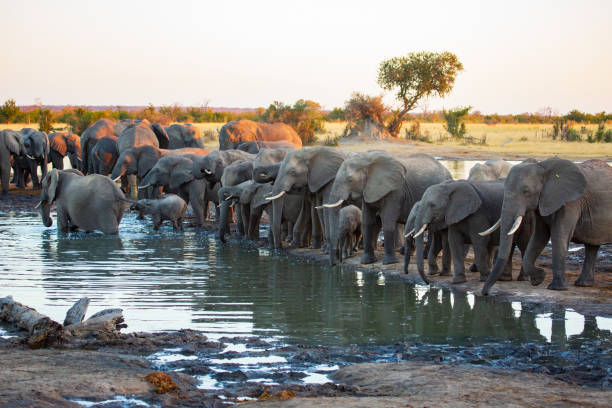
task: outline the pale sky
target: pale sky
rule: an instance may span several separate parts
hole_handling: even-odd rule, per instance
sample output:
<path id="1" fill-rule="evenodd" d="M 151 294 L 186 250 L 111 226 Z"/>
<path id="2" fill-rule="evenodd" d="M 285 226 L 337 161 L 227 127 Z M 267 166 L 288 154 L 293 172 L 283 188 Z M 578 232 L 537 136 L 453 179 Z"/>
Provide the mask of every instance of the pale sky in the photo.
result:
<path id="1" fill-rule="evenodd" d="M 510 113 L 533 112 L 549 106 L 561 114 L 575 108 L 589 112 L 612 111 L 612 1 L 409 1 L 405 0 L 333 1 L 193 1 L 171 0 L 162 1 L 0 0 L 0 103 L 13 97 L 20 106 L 40 100 L 43 104 L 125 105 L 202 105 L 233 107 L 264 107 L 277 100 L 290 104 L 300 98 L 313 99 L 329 109 L 343 104 L 354 90 L 375 95 L 383 92 L 376 83 L 378 64 L 384 59 L 419 50 L 455 52 L 466 69 L 458 76 L 453 92 L 443 100 L 429 99 L 420 108 L 436 109 L 469 105 L 485 113 Z"/>

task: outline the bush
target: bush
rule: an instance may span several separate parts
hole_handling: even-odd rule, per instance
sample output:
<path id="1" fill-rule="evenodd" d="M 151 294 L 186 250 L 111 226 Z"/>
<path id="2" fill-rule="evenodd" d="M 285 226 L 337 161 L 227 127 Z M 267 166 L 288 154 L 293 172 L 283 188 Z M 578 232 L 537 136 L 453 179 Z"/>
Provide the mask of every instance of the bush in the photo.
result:
<path id="1" fill-rule="evenodd" d="M 329 135 L 327 136 L 326 136 L 323 142 L 323 145 L 328 146 L 334 147 L 339 146 L 342 135 L 337 135 L 331 136 L 333 135 Z"/>
<path id="2" fill-rule="evenodd" d="M 309 100 L 301 99 L 295 102 L 293 106 L 287 105 L 281 102 L 277 101 L 270 105 L 267 110 L 263 113 L 262 118 L 265 122 L 273 123 L 280 122 L 290 125 L 298 134 L 302 140 L 302 143 L 306 145 L 311 144 L 315 141 L 315 134 L 324 131 L 324 122 L 320 104 Z"/>
<path id="3" fill-rule="evenodd" d="M 13 123 L 20 113 L 20 109 L 16 105 L 14 99 L 8 99 L 0 108 L 0 122 L 5 123 Z"/>
<path id="4" fill-rule="evenodd" d="M 48 109 L 39 109 L 38 116 L 38 120 L 39 130 L 46 133 L 49 133 L 53 131 L 53 116 L 52 112 Z"/>
<path id="5" fill-rule="evenodd" d="M 443 110 L 444 120 L 445 118 L 446 124 L 445 129 L 454 137 L 462 140 L 466 132 L 465 124 L 462 120 L 468 113 L 472 106 L 467 106 L 469 107 L 457 108 L 449 111 Z"/>

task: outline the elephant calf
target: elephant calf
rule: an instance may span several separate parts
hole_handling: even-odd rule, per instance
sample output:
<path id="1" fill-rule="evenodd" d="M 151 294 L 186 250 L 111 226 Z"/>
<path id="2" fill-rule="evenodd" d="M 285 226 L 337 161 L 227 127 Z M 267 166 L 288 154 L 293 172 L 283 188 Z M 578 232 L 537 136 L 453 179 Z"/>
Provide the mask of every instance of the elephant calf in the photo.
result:
<path id="1" fill-rule="evenodd" d="M 356 205 L 349 205 L 342 208 L 339 213 L 339 260 L 341 264 L 344 258 L 348 258 L 357 250 L 357 246 L 361 237 L 361 220 L 362 212 Z"/>
<path id="2" fill-rule="evenodd" d="M 187 206 L 187 202 L 178 196 L 170 193 L 161 199 L 154 200 L 152 199 L 143 199 L 133 202 L 130 209 L 139 211 L 140 218 L 144 218 L 145 214 L 151 215 L 154 225 L 154 229 L 158 230 L 164 220 L 169 220 L 172 222 L 174 230 L 183 230 L 183 222 Z"/>

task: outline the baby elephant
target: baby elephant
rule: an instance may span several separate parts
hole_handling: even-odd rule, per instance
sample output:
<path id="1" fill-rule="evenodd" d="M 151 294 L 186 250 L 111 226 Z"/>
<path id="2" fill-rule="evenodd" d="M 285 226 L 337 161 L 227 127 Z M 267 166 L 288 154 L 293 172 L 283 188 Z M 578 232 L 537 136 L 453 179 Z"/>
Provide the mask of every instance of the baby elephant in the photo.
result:
<path id="1" fill-rule="evenodd" d="M 178 196 L 173 194 L 170 194 L 160 199 L 143 199 L 133 202 L 130 209 L 139 211 L 139 218 L 144 218 L 145 213 L 151 215 L 154 223 L 154 229 L 159 230 L 160 226 L 164 220 L 169 220 L 172 222 L 174 230 L 183 230 L 183 221 L 187 206 L 186 202 Z"/>
<path id="2" fill-rule="evenodd" d="M 357 249 L 358 244 L 361 237 L 361 220 L 362 212 L 356 205 L 348 205 L 340 209 L 338 222 L 339 224 L 339 260 L 341 264 L 344 258 L 350 257 Z"/>

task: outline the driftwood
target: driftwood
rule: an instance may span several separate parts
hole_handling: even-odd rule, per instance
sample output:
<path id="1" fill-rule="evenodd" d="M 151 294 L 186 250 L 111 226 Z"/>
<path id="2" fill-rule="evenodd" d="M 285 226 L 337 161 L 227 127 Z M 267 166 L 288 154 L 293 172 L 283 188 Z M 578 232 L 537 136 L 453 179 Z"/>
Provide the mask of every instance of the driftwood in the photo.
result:
<path id="1" fill-rule="evenodd" d="M 0 299 L 0 319 L 13 324 L 22 329 L 28 331 L 27 344 L 31 347 L 47 347 L 59 344 L 72 337 L 85 337 L 93 334 L 118 335 L 120 330 L 126 327 L 121 309 L 106 309 L 94 314 L 88 320 L 83 320 L 86 311 L 89 304 L 89 298 L 82 298 L 71 307 L 67 313 L 64 326 L 31 308 L 15 301 L 11 295 Z"/>
<path id="2" fill-rule="evenodd" d="M 78 300 L 68 311 L 64 320 L 63 325 L 67 326 L 81 322 L 83 320 L 90 302 L 90 298 L 85 297 Z"/>
<path id="3" fill-rule="evenodd" d="M 32 347 L 44 347 L 61 342 L 64 333 L 62 325 L 54 321 L 47 316 L 41 314 L 34 309 L 15 301 L 11 295 L 0 299 L 0 319 L 14 324 L 18 327 L 25 330 L 29 333 L 27 340 L 28 345 Z"/>

